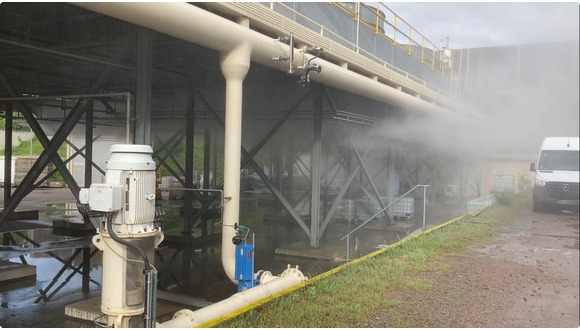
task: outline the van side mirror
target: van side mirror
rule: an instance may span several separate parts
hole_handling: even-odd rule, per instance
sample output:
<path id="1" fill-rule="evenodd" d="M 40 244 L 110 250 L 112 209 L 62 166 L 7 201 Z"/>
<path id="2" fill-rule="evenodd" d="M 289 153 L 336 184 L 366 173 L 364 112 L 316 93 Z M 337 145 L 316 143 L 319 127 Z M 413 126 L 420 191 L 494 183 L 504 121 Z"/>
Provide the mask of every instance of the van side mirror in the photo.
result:
<path id="1" fill-rule="evenodd" d="M 537 171 L 536 170 L 535 166 L 535 162 L 532 162 L 530 165 L 530 166 L 529 170 L 533 172 Z"/>

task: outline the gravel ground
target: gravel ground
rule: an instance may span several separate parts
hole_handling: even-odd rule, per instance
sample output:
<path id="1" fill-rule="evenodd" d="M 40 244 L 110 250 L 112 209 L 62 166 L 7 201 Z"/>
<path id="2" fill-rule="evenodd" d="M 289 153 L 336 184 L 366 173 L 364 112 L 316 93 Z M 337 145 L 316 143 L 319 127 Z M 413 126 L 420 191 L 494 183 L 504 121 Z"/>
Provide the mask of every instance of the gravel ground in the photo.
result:
<path id="1" fill-rule="evenodd" d="M 438 270 L 415 275 L 432 283 L 432 288 L 426 290 L 396 292 L 387 299 L 401 302 L 375 316 L 371 323 L 373 327 L 471 327 L 486 328 L 525 327 L 560 328 L 579 327 L 579 214 L 550 212 L 546 213 L 534 213 L 526 211 L 514 221 L 501 227 L 497 243 L 483 248 L 471 249 L 459 254 L 443 256 L 443 262 L 449 266 Z"/>

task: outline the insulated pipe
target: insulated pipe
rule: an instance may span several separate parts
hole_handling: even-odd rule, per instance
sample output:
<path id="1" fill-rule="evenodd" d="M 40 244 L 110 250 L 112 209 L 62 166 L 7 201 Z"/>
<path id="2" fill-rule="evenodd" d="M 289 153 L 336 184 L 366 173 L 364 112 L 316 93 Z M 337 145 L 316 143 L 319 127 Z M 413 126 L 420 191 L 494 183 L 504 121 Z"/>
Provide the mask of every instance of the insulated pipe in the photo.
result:
<path id="1" fill-rule="evenodd" d="M 263 275 L 260 281 L 264 283 L 233 295 L 229 298 L 195 311 L 185 309 L 176 312 L 171 320 L 157 325 L 157 327 L 164 328 L 189 328 L 202 325 L 215 320 L 229 313 L 231 313 L 268 298 L 273 298 L 275 294 L 303 282 L 307 279 L 297 268 L 291 268 L 288 265 L 288 269 L 283 272 L 280 276 L 273 276 L 268 273 Z"/>
<path id="2" fill-rule="evenodd" d="M 287 64 L 272 59 L 286 53 L 289 46 L 267 36 L 190 4 L 169 2 L 157 3 L 153 2 L 123 3 L 112 2 L 94 3 L 79 2 L 72 4 L 113 17 L 163 33 L 212 49 L 220 51 L 228 51 L 243 40 L 249 42 L 252 46 L 251 60 L 260 64 L 277 69 L 284 72 L 288 71 Z M 348 70 L 325 60 L 317 58 L 310 63 L 320 65 L 324 68 L 319 74 L 311 74 L 310 79 L 317 82 L 363 96 L 407 110 L 430 114 L 447 114 L 457 118 L 464 118 L 455 113 L 362 75 Z M 306 63 L 315 56 L 301 52 L 304 57 L 304 61 L 296 61 Z"/>
<path id="3" fill-rule="evenodd" d="M 226 81 L 224 161 L 224 197 L 229 200 L 224 201 L 222 231 L 222 264 L 225 272 L 232 282 L 237 283 L 235 279 L 235 246 L 232 242 L 232 238 L 237 234 L 234 225 L 238 223 L 239 217 L 240 187 L 241 143 L 242 135 L 243 81 L 250 67 L 250 57 L 252 50 L 250 43 L 246 41 L 242 41 L 229 51 L 220 53 L 220 67 Z"/>

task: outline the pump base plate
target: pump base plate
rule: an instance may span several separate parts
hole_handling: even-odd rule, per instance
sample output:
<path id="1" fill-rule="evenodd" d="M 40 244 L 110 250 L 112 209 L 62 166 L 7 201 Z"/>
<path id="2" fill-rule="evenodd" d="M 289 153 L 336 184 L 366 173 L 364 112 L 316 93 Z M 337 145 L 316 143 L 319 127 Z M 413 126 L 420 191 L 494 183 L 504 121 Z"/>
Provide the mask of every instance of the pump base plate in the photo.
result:
<path id="1" fill-rule="evenodd" d="M 96 297 L 81 301 L 65 306 L 65 315 L 72 318 L 92 322 L 95 320 L 102 321 L 104 315 L 101 311 L 101 296 Z M 184 305 L 158 300 L 156 308 L 157 314 L 156 321 L 161 323 L 170 320 L 177 311 L 188 307 Z"/>

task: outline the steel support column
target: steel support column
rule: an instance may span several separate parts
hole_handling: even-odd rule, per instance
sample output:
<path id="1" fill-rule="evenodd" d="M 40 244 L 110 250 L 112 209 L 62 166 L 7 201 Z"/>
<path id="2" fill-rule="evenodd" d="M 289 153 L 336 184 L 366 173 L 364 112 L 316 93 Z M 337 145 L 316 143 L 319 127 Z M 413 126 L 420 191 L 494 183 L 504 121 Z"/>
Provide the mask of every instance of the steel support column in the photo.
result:
<path id="1" fill-rule="evenodd" d="M 387 191 L 386 189 L 387 195 L 387 200 L 389 204 L 396 199 L 396 197 L 400 190 L 401 181 L 394 175 L 397 173 L 395 157 L 395 152 L 390 152 L 387 161 Z M 387 214 L 390 220 L 391 225 L 394 221 L 393 214 L 393 207 L 387 209 Z"/>
<path id="2" fill-rule="evenodd" d="M 137 33 L 137 73 L 136 96 L 136 104 L 135 115 L 137 119 L 135 127 L 135 143 L 140 144 L 151 145 L 151 126 L 150 122 L 151 106 L 152 65 L 153 61 L 152 50 L 152 39 L 150 30 L 143 28 L 138 28 Z"/>
<path id="3" fill-rule="evenodd" d="M 204 150 L 203 163 L 203 182 L 202 189 L 210 189 L 210 182 L 211 178 L 210 175 L 211 145 L 211 131 L 208 124 L 204 129 L 204 142 L 203 146 Z M 207 221 L 206 217 L 202 217 L 201 230 L 201 236 L 207 236 L 208 233 L 207 228 Z M 203 196 L 203 203 L 207 203 L 208 199 L 208 193 L 204 191 Z M 216 175 L 214 172 L 214 176 Z"/>
<path id="4" fill-rule="evenodd" d="M 287 142 L 288 140 L 288 145 L 286 149 L 286 165 L 287 179 L 284 183 L 284 190 L 288 199 L 290 204 L 294 204 L 294 154 L 295 156 L 294 147 L 294 139 L 292 138 L 290 133 L 288 133 Z"/>
<path id="5" fill-rule="evenodd" d="M 12 171 L 12 145 L 13 123 L 13 112 L 12 104 L 10 103 L 6 105 L 5 118 L 5 141 L 4 164 L 4 202 L 3 206 L 7 204 L 10 198 L 11 194 L 12 181 L 11 177 Z"/>
<path id="6" fill-rule="evenodd" d="M 185 108 L 186 116 L 186 131 L 185 138 L 186 142 L 185 151 L 185 171 L 184 175 L 185 179 L 184 210 L 184 214 L 183 233 L 190 233 L 192 229 L 191 216 L 192 216 L 193 188 L 193 173 L 194 151 L 194 96 L 192 92 L 189 92 L 187 96 L 186 109 Z"/>
<path id="7" fill-rule="evenodd" d="M 310 215 L 311 219 L 310 230 L 310 247 L 318 247 L 320 239 L 320 200 L 321 172 L 320 170 L 322 158 L 322 128 L 323 106 L 324 102 L 322 90 L 319 90 L 316 96 L 313 118 L 313 142 L 311 161 L 311 183 L 312 187 L 311 192 L 311 210 Z"/>
<path id="8" fill-rule="evenodd" d="M 92 181 L 93 148 L 93 127 L 94 113 L 93 109 L 94 103 L 92 99 L 88 101 L 88 108 L 85 115 L 85 144 L 86 148 L 85 150 L 84 183 L 84 188 L 90 188 Z M 82 292 L 89 292 L 90 267 L 90 261 L 91 249 L 87 247 L 82 249 Z M 84 223 L 90 223 L 90 219 L 84 217 Z"/>
<path id="9" fill-rule="evenodd" d="M 85 142 L 86 150 L 85 148 L 84 167 L 84 187 L 89 188 L 92 182 L 92 172 L 93 140 L 93 104 L 94 106 L 93 100 L 89 100 L 87 104 L 88 106 L 85 117 L 86 122 L 85 125 Z"/>

